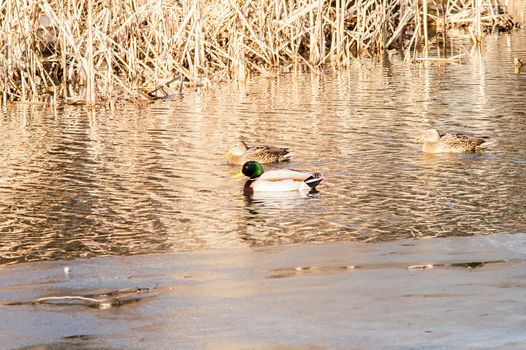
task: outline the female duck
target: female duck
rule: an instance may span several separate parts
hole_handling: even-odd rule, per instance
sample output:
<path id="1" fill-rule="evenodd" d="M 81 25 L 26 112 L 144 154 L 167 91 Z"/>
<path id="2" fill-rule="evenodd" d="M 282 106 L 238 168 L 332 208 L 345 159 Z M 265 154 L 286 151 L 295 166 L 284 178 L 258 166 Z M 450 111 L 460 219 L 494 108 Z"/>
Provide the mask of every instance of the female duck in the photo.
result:
<path id="1" fill-rule="evenodd" d="M 248 147 L 245 142 L 239 140 L 239 143 L 233 146 L 225 155 L 228 159 L 228 164 L 241 165 L 248 161 L 256 161 L 262 164 L 289 161 L 292 155 L 287 148 L 279 148 L 265 145 L 263 146 L 256 146 Z"/>
<path id="2" fill-rule="evenodd" d="M 451 153 L 474 152 L 484 148 L 489 144 L 485 137 L 476 137 L 464 134 L 453 134 L 447 133 L 442 135 L 435 129 L 430 129 L 423 132 L 416 140 L 419 142 L 423 142 L 422 151 L 428 153 L 442 153 L 447 152 Z"/>
<path id="3" fill-rule="evenodd" d="M 314 188 L 322 181 L 323 177 L 320 173 L 315 173 L 291 170 L 286 169 L 272 170 L 265 173 L 260 163 L 253 161 L 248 161 L 243 166 L 241 171 L 233 177 L 238 177 L 244 174 L 246 176 L 250 178 L 245 185 L 245 190 L 256 192 L 272 192 L 299 191 L 309 191 Z"/>

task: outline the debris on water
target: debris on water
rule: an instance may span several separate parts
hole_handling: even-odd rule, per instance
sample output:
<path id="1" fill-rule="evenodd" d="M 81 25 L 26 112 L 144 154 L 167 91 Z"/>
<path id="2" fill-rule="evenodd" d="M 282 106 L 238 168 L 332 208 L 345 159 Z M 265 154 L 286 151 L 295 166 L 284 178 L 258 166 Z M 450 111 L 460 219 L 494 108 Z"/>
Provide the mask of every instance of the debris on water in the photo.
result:
<path id="1" fill-rule="evenodd" d="M 509 260 L 493 260 L 489 261 L 480 261 L 468 262 L 452 263 L 447 266 L 455 267 L 459 267 L 471 269 L 479 268 L 484 266 L 487 264 L 501 263 L 505 262 L 509 262 Z"/>
<path id="2" fill-rule="evenodd" d="M 267 276 L 266 278 L 274 279 L 279 278 L 285 278 L 307 274 L 332 273 L 338 272 L 342 270 L 352 270 L 357 269 L 362 267 L 358 265 L 351 265 L 329 266 L 314 266 L 299 266 L 287 268 L 281 268 L 273 269 L 272 271 L 277 273 Z"/>
<path id="3" fill-rule="evenodd" d="M 507 260 L 502 260 L 481 261 L 463 262 L 452 263 L 432 264 L 427 264 L 413 265 L 406 267 L 409 269 L 430 269 L 436 267 L 451 267 L 458 268 L 456 267 L 471 269 L 479 268 L 484 266 L 487 264 L 501 263 L 505 262 L 509 262 L 511 260 Z"/>
<path id="4" fill-rule="evenodd" d="M 154 288 L 126 288 L 103 293 L 91 294 L 75 295 L 53 296 L 41 297 L 28 302 L 22 302 L 18 301 L 14 302 L 6 303 L 4 305 L 16 306 L 33 304 L 70 305 L 78 305 L 101 309 L 107 309 L 116 306 L 120 306 L 128 303 L 140 301 L 148 296 L 151 297 Z"/>
<path id="5" fill-rule="evenodd" d="M 432 264 L 421 264 L 419 265 L 413 265 L 406 267 L 409 269 L 431 269 L 435 266 Z"/>
<path id="6" fill-rule="evenodd" d="M 111 307 L 112 307 L 112 303 L 102 303 L 97 307 L 102 310 L 107 309 Z"/>
<path id="7" fill-rule="evenodd" d="M 294 270 L 299 271 L 311 270 L 315 270 L 316 268 L 317 267 L 309 266 L 305 266 L 301 267 L 301 266 L 299 267 L 295 267 Z"/>

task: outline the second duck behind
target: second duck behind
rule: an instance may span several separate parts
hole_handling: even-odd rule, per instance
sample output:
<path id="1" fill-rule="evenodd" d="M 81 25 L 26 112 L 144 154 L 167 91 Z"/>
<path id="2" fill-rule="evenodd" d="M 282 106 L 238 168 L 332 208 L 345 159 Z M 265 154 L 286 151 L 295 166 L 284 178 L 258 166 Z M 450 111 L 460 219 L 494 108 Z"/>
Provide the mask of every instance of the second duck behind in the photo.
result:
<path id="1" fill-rule="evenodd" d="M 232 147 L 225 155 L 228 159 L 228 163 L 234 165 L 241 165 L 249 161 L 256 161 L 262 164 L 282 162 L 290 160 L 293 154 L 289 152 L 288 148 L 281 148 L 265 145 L 248 147 L 244 141 L 240 140 L 237 144 Z"/>

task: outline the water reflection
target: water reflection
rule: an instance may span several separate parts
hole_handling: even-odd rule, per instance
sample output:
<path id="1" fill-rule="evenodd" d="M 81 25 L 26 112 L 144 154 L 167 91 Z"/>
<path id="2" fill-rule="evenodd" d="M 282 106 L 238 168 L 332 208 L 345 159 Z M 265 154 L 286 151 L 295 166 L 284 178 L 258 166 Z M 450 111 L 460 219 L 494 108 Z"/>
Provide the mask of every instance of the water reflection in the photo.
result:
<path id="1" fill-rule="evenodd" d="M 482 51 L 463 64 L 439 64 L 403 65 L 397 56 L 385 64 L 363 62 L 337 74 L 306 74 L 256 79 L 244 86 L 228 85 L 207 93 L 187 92 L 184 100 L 147 106 L 123 106 L 115 110 L 102 109 L 92 113 L 70 107 L 50 113 L 34 106 L 19 106 L 1 114 L 0 165 L 0 263 L 155 252 L 345 240 L 376 241 L 412 237 L 524 232 L 526 225 L 526 172 L 525 76 L 514 74 L 513 57 L 526 55 L 526 36 L 524 31 L 489 39 Z M 301 198 L 266 198 L 243 196 L 243 180 L 229 179 L 239 168 L 228 166 L 220 156 L 241 136 L 250 144 L 272 144 L 290 148 L 296 154 L 291 162 L 276 167 L 317 170 L 325 177 L 317 192 Z M 446 131 L 465 131 L 489 136 L 498 143 L 485 153 L 460 155 L 422 154 L 414 137 L 430 126 Z"/>

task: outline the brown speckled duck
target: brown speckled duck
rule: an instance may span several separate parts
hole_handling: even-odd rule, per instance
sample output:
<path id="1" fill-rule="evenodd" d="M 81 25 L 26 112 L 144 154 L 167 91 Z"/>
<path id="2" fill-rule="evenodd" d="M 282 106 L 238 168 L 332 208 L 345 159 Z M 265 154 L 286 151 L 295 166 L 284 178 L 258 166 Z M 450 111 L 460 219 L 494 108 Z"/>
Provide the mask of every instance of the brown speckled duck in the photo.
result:
<path id="1" fill-rule="evenodd" d="M 228 163 L 234 165 L 242 165 L 249 161 L 256 161 L 263 164 L 282 162 L 290 160 L 292 153 L 288 152 L 288 148 L 279 148 L 265 145 L 263 146 L 256 146 L 248 147 L 244 141 L 240 140 L 237 144 L 232 147 L 224 156 L 228 158 Z"/>
<path id="2" fill-rule="evenodd" d="M 441 134 L 435 129 L 428 129 L 421 134 L 416 140 L 419 142 L 423 142 L 422 151 L 428 153 L 453 153 L 474 152 L 485 148 L 489 143 L 485 137 L 476 137 L 460 133 L 454 134 L 447 133 L 445 134 Z"/>

